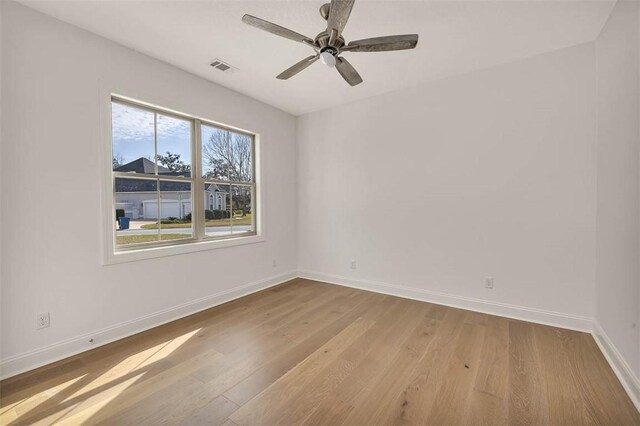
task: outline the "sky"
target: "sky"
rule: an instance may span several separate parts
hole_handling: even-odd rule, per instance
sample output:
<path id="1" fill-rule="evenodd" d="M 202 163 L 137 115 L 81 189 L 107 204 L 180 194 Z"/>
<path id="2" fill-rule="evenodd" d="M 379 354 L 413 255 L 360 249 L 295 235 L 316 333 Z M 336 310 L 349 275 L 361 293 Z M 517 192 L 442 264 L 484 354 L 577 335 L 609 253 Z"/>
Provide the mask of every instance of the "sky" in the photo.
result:
<path id="1" fill-rule="evenodd" d="M 121 158 L 124 164 L 142 157 L 148 158 L 152 160 L 155 156 L 154 141 L 154 114 L 148 111 L 117 103 L 112 103 L 112 122 L 113 156 Z M 158 140 L 158 154 L 163 155 L 168 151 L 174 154 L 180 154 L 180 159 L 186 164 L 191 164 L 191 151 L 190 147 L 191 133 L 191 127 L 189 121 L 174 118 L 158 114 L 157 118 Z"/>
<path id="2" fill-rule="evenodd" d="M 154 113 L 149 111 L 112 101 L 112 151 L 113 157 L 118 159 L 122 165 L 143 157 L 153 161 L 155 156 L 154 139 Z M 187 165 L 191 165 L 191 128 L 190 121 L 163 115 L 157 113 L 158 155 L 164 155 L 168 152 L 175 154 L 180 154 L 180 160 Z M 201 141 L 208 141 L 215 132 L 225 132 L 226 130 L 202 124 L 201 129 Z M 207 174 L 211 167 L 203 162 L 203 175 Z"/>

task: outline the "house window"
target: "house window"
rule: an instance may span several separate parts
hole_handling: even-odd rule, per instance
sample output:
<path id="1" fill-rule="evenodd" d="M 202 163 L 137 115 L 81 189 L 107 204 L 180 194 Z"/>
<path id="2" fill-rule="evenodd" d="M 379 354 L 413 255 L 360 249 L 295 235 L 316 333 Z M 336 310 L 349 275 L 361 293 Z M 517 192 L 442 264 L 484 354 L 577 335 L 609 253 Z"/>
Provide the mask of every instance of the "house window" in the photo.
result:
<path id="1" fill-rule="evenodd" d="M 255 135 L 232 129 L 204 120 L 151 107 L 112 96 L 112 145 L 113 231 L 115 252 L 157 246 L 171 246 L 180 244 L 257 235 L 256 224 Z"/>

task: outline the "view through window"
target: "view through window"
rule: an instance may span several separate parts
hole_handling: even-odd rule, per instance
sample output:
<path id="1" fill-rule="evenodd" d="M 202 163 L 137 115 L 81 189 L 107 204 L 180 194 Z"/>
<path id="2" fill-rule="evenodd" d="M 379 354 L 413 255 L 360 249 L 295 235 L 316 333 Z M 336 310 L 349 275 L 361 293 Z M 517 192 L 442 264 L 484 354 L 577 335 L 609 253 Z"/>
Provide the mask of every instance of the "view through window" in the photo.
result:
<path id="1" fill-rule="evenodd" d="M 255 135 L 229 129 L 203 120 L 159 110 L 113 97 L 112 102 L 112 168 L 114 196 L 114 232 L 116 250 L 157 245 L 169 245 L 208 239 L 221 239 L 256 234 L 255 179 Z"/>

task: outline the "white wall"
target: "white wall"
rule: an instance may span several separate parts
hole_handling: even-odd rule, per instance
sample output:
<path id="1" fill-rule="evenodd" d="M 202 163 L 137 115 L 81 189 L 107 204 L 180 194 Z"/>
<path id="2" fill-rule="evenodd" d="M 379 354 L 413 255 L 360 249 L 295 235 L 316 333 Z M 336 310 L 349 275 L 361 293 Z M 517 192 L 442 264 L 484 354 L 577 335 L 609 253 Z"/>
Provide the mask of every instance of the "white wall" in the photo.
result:
<path id="1" fill-rule="evenodd" d="M 635 374 L 640 378 L 640 229 L 640 98 L 639 81 L 640 75 L 639 6 L 637 2 L 619 0 L 596 42 L 597 62 L 598 150 L 597 254 L 597 321 Z"/>
<path id="2" fill-rule="evenodd" d="M 336 281 L 365 282 L 370 281 L 580 316 L 593 317 L 595 301 L 595 223 L 596 183 L 595 74 L 594 43 L 589 43 L 490 69 L 376 97 L 300 117 L 298 124 L 299 232 L 300 268 L 311 276 L 334 277 Z M 494 276 L 495 289 L 484 289 L 483 277 Z M 357 270 L 350 269 L 350 259 L 357 260 Z"/>
<path id="3" fill-rule="evenodd" d="M 2 144 L 1 175 L 2 221 L 1 225 L 3 265 L 2 277 L 1 359 L 8 358 L 164 310 L 227 290 L 296 270 L 295 118 L 281 111 L 17 4 L 3 2 L 2 29 Z M 101 90 L 108 90 L 179 111 L 204 117 L 262 134 L 267 242 L 110 266 L 102 266 L 101 165 L 104 140 L 101 110 Z M 51 311 L 51 328 L 36 332 L 36 313 Z M 82 209 L 66 210 L 81 199 Z M 278 268 L 272 268 L 272 259 L 278 259 Z"/>

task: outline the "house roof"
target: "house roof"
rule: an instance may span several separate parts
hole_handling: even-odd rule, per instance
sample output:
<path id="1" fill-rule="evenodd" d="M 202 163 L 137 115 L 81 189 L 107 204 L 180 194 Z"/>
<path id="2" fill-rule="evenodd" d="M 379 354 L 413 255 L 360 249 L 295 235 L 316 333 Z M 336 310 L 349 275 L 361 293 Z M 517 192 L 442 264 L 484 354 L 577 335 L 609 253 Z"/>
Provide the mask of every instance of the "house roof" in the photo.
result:
<path id="1" fill-rule="evenodd" d="M 155 166 L 154 162 L 146 158 L 142 157 L 115 168 L 115 172 L 135 173 L 148 174 L 155 174 L 154 166 Z M 158 165 L 158 175 L 190 177 L 192 173 L 189 171 L 173 171 L 166 167 Z"/>
<path id="2" fill-rule="evenodd" d="M 157 190 L 157 184 L 155 180 L 151 179 L 131 179 L 124 177 L 117 177 L 115 183 L 115 188 L 116 192 L 152 192 Z M 155 174 L 154 163 L 146 158 L 141 157 L 128 163 L 115 168 L 114 171 L 119 172 L 128 172 L 134 174 L 138 173 L 145 174 Z M 191 190 L 189 183 L 170 181 L 160 181 L 160 191 L 174 192 L 185 191 L 187 192 Z M 179 172 L 173 171 L 163 166 L 158 165 L 158 176 L 178 176 L 191 177 L 190 171 L 184 172 Z M 227 193 L 215 184 L 205 184 L 205 190 L 213 192 Z"/>
<path id="3" fill-rule="evenodd" d="M 155 174 L 155 166 L 154 162 L 146 158 L 142 157 L 120 166 L 114 169 L 114 171 L 121 172 L 131 172 L 147 174 Z M 158 165 L 158 172 L 160 173 L 171 172 L 168 168 Z"/>

